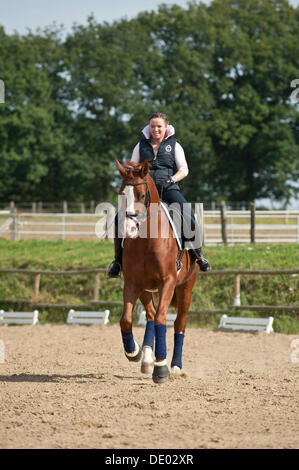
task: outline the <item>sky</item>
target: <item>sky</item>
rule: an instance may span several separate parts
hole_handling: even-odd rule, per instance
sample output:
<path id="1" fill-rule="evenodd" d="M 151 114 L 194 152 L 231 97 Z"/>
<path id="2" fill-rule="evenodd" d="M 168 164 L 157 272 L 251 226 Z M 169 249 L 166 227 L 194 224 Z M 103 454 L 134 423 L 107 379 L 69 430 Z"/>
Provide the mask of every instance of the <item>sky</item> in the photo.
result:
<path id="1" fill-rule="evenodd" d="M 158 5 L 164 3 L 169 5 L 176 4 L 182 7 L 187 7 L 188 0 L 177 0 L 173 1 L 165 0 L 146 0 L 144 1 L 136 0 L 34 0 L 0 0 L 0 24 L 4 25 L 6 33 L 11 34 L 15 30 L 22 34 L 26 34 L 28 26 L 33 32 L 39 27 L 49 26 L 55 22 L 59 25 L 63 24 L 69 32 L 74 23 L 85 24 L 88 16 L 93 13 L 96 20 L 100 23 L 105 21 L 110 22 L 126 17 L 130 19 L 135 16 L 141 11 L 148 10 L 157 10 Z M 202 0 L 202 2 L 208 4 L 210 0 Z"/>
<path id="2" fill-rule="evenodd" d="M 135 16 L 141 11 L 148 10 L 157 10 L 158 5 L 162 3 L 169 5 L 176 4 L 182 7 L 187 7 L 188 0 L 146 0 L 142 1 L 138 0 L 0 0 L 0 24 L 4 26 L 6 33 L 11 34 L 15 31 L 21 34 L 26 34 L 29 27 L 34 33 L 38 27 L 43 27 L 51 25 L 55 22 L 58 25 L 64 24 L 66 31 L 70 31 L 73 23 L 86 24 L 87 17 L 93 12 L 96 20 L 100 23 L 105 21 L 110 22 L 126 17 L 130 19 Z M 299 0 L 288 0 L 294 6 L 299 6 Z M 209 4 L 211 0 L 200 0 L 204 3 Z"/>

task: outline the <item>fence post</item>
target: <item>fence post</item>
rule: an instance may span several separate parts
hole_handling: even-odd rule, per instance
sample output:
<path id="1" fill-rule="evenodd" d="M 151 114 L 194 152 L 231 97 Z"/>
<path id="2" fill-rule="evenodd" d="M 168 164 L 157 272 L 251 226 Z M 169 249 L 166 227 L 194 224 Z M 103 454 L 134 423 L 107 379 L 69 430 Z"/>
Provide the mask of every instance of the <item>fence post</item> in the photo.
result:
<path id="1" fill-rule="evenodd" d="M 241 305 L 240 294 L 240 274 L 235 274 L 234 281 L 234 297 L 233 306 L 239 306 Z"/>
<path id="2" fill-rule="evenodd" d="M 10 239 L 13 241 L 17 240 L 16 239 L 16 209 L 14 203 L 15 202 L 11 202 L 10 204 L 10 208 L 12 221 L 10 227 Z"/>
<path id="3" fill-rule="evenodd" d="M 40 274 L 36 274 L 35 276 L 34 285 L 34 300 L 36 300 L 38 298 L 39 294 L 40 283 L 40 279 L 41 275 Z"/>
<path id="4" fill-rule="evenodd" d="M 91 213 L 94 213 L 95 211 L 95 202 L 96 201 L 92 200 L 90 202 L 90 209 Z"/>
<path id="5" fill-rule="evenodd" d="M 68 206 L 67 201 L 63 201 L 63 213 L 68 213 Z"/>
<path id="6" fill-rule="evenodd" d="M 96 273 L 94 277 L 94 288 L 93 297 L 93 301 L 98 301 L 99 299 L 99 290 L 100 284 L 99 277 L 99 273 Z"/>
<path id="7" fill-rule="evenodd" d="M 297 242 L 299 245 L 299 215 L 297 218 Z"/>
<path id="8" fill-rule="evenodd" d="M 285 210 L 285 223 L 288 224 L 289 218 L 288 219 L 289 214 L 290 206 L 287 202 Z"/>
<path id="9" fill-rule="evenodd" d="M 221 208 L 220 206 L 221 214 L 221 224 L 222 240 L 225 245 L 227 244 L 227 240 L 226 221 L 227 218 L 226 213 L 226 206 L 225 201 L 221 201 Z"/>
<path id="10" fill-rule="evenodd" d="M 251 222 L 250 227 L 250 237 L 251 243 L 255 243 L 255 218 L 256 206 L 254 202 L 251 202 L 250 205 L 250 216 Z"/>
<path id="11" fill-rule="evenodd" d="M 65 216 L 63 212 L 62 215 L 62 240 L 65 240 Z"/>
<path id="12" fill-rule="evenodd" d="M 195 213 L 198 225 L 199 225 L 200 231 L 201 245 L 202 247 L 205 243 L 205 237 L 204 222 L 204 218 L 203 203 L 195 203 Z"/>

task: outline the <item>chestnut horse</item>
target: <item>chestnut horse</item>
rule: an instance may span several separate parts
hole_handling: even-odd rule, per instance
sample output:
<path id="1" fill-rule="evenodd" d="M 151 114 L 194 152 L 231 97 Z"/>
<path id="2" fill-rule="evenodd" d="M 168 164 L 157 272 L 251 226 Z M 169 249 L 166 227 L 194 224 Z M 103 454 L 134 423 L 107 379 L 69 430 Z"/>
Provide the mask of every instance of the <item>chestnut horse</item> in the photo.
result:
<path id="1" fill-rule="evenodd" d="M 181 261 L 182 266 L 179 272 L 177 268 L 177 257 L 180 250 L 172 229 L 167 217 L 161 207 L 159 195 L 154 182 L 149 173 L 150 167 L 147 161 L 141 164 L 126 161 L 126 167 L 115 161 L 123 182 L 119 194 L 125 194 L 127 202 L 124 221 L 124 232 L 122 267 L 124 282 L 123 296 L 124 302 L 123 312 L 120 321 L 121 333 L 126 357 L 131 361 L 138 361 L 142 358 L 141 372 L 152 372 L 152 377 L 155 383 L 161 383 L 166 381 L 170 373 L 166 360 L 166 317 L 169 306 L 177 308 L 177 315 L 174 325 L 174 347 L 171 365 L 171 370 L 174 375 L 180 374 L 182 370 L 182 352 L 186 323 L 186 317 L 191 301 L 192 289 L 196 279 L 198 265 L 189 251 L 183 252 Z M 145 308 L 147 321 L 142 348 L 135 342 L 132 331 L 132 315 L 138 297 Z M 156 311 L 153 301 L 152 292 L 159 292 L 159 303 Z M 164 238 L 162 232 L 166 223 L 168 230 L 168 236 Z M 140 236 L 141 225 L 146 228 L 145 237 Z M 150 236 L 153 227 L 157 229 L 157 236 Z M 151 358 L 155 341 L 155 361 Z"/>

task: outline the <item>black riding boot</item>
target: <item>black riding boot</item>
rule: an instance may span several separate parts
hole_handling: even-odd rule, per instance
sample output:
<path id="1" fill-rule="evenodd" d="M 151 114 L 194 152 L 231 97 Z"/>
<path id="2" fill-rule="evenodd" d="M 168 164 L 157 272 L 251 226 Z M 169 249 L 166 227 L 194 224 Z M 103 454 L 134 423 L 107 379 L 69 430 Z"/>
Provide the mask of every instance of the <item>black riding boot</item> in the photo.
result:
<path id="1" fill-rule="evenodd" d="M 118 238 L 116 237 L 115 236 L 114 241 L 115 258 L 114 260 L 108 271 L 107 276 L 110 278 L 115 278 L 119 277 L 122 265 L 122 238 Z"/>
<path id="2" fill-rule="evenodd" d="M 192 249 L 193 254 L 195 255 L 196 261 L 200 268 L 200 270 L 205 272 L 210 270 L 211 268 L 210 264 L 209 263 L 205 258 L 202 252 L 202 248 L 197 248 L 199 249 Z"/>
<path id="3" fill-rule="evenodd" d="M 115 218 L 115 229 L 114 246 L 115 258 L 110 267 L 107 273 L 107 277 L 111 278 L 115 278 L 119 277 L 122 265 L 122 253 L 123 249 L 122 246 L 122 242 L 123 238 L 118 236 L 118 213 Z"/>
<path id="4" fill-rule="evenodd" d="M 195 257 L 196 261 L 200 268 L 200 270 L 205 272 L 211 270 L 211 267 L 207 259 L 204 257 L 201 246 L 200 248 L 192 248 L 192 251 Z M 196 221 L 193 213 L 191 213 L 191 227 L 192 231 L 196 232 L 197 230 L 197 240 L 200 240 L 200 236 L 198 232 L 199 228 L 199 227 Z"/>

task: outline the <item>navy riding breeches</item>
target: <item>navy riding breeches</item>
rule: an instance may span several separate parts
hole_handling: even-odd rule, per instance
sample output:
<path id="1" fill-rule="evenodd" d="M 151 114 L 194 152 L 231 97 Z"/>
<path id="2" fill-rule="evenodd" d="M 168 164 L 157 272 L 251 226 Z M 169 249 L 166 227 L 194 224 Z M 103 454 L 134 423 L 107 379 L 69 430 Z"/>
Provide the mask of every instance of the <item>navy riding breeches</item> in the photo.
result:
<path id="1" fill-rule="evenodd" d="M 187 248 L 197 249 L 201 247 L 202 241 L 201 231 L 196 221 L 195 216 L 190 206 L 182 195 L 179 190 L 173 189 L 174 190 L 169 190 L 162 194 L 162 201 L 169 205 L 175 204 L 180 206 L 181 214 L 183 219 L 182 230 L 182 237 L 185 243 L 187 242 Z"/>

